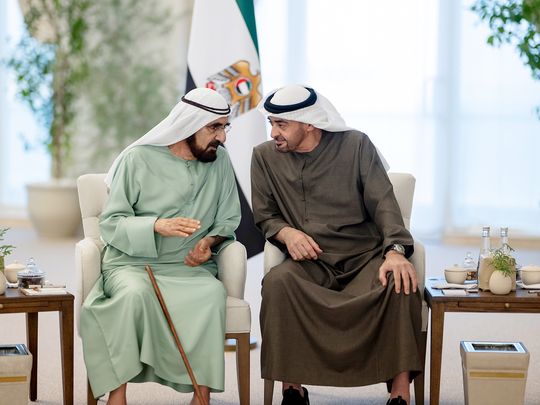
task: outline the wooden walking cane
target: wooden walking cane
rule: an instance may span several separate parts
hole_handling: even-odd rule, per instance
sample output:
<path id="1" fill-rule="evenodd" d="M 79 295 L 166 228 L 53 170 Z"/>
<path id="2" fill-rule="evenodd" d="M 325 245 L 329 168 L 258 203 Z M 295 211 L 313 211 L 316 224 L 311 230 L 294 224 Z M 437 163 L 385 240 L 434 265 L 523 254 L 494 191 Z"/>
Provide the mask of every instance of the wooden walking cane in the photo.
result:
<path id="1" fill-rule="evenodd" d="M 147 264 L 145 268 L 147 272 L 157 297 L 170 329 L 173 335 L 176 345 L 180 353 L 185 366 L 195 390 L 196 395 L 198 398 L 200 403 L 204 405 L 208 405 L 200 390 L 186 354 L 182 346 L 173 323 L 164 300 L 158 285 L 153 274 L 151 267 Z"/>

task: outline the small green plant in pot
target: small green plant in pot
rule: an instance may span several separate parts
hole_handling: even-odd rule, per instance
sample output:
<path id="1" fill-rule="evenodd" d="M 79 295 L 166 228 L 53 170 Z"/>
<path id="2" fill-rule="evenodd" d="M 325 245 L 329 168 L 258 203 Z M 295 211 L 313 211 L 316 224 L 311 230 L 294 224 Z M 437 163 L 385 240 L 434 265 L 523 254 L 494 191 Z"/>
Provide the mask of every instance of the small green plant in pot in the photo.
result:
<path id="1" fill-rule="evenodd" d="M 3 244 L 1 245 L 0 246 L 0 271 L 2 271 L 3 273 L 4 267 L 4 258 L 10 254 L 12 253 L 12 252 L 15 248 L 15 246 L 7 244 Z M 0 228 L 0 242 L 4 240 L 5 235 L 9 229 L 10 228 Z"/>
<path id="2" fill-rule="evenodd" d="M 507 244 L 505 244 L 497 249 L 492 250 L 491 264 L 494 270 L 489 280 L 489 288 L 492 293 L 502 295 L 508 294 L 513 288 L 515 284 L 515 277 L 516 273 L 515 264 L 515 260 L 511 253 L 515 250 Z"/>
<path id="3" fill-rule="evenodd" d="M 493 256 L 492 263 L 495 269 L 496 270 L 502 272 L 506 277 L 510 277 L 511 275 L 515 273 L 515 260 L 510 253 L 515 250 L 507 244 L 505 244 L 500 248 L 493 250 Z"/>

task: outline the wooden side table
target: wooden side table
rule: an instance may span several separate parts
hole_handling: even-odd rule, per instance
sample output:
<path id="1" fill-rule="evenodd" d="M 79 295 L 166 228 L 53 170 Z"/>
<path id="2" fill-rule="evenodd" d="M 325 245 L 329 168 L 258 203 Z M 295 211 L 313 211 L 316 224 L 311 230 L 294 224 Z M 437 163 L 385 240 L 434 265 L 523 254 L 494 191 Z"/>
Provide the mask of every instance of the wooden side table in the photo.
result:
<path id="1" fill-rule="evenodd" d="M 530 294 L 525 290 L 520 289 L 503 296 L 481 291 L 477 293 L 470 293 L 466 296 L 460 297 L 445 296 L 442 291 L 431 287 L 433 280 L 427 280 L 424 296 L 428 306 L 431 310 L 431 339 L 430 388 L 430 405 L 439 405 L 440 382 L 442 359 L 442 351 L 444 327 L 444 316 L 446 312 L 473 312 L 480 313 L 484 312 L 499 313 L 540 313 L 540 297 L 536 294 Z"/>
<path id="2" fill-rule="evenodd" d="M 8 288 L 4 295 L 0 295 L 0 314 L 5 313 L 26 313 L 27 331 L 27 340 L 28 348 L 32 355 L 33 359 L 30 386 L 30 401 L 37 401 L 37 378 L 38 356 L 38 312 L 58 311 L 59 313 L 62 365 L 63 389 L 63 405 L 73 405 L 73 379 L 74 357 L 73 351 L 74 343 L 74 296 L 70 294 L 61 295 L 27 296 L 23 294 L 17 289 Z"/>

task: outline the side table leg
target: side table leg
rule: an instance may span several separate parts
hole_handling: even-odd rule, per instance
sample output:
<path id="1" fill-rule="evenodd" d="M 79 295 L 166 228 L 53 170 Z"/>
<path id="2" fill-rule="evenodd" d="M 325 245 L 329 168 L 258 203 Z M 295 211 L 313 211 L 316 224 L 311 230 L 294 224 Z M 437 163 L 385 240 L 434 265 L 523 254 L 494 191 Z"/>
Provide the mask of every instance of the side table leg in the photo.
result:
<path id="1" fill-rule="evenodd" d="M 442 359 L 443 334 L 444 332 L 444 306 L 440 304 L 434 304 L 431 309 L 431 343 L 430 388 L 430 405 L 439 405 L 440 389 L 440 383 Z"/>
<path id="2" fill-rule="evenodd" d="M 73 352 L 74 340 L 74 326 L 73 301 L 63 301 L 61 310 L 59 311 L 60 322 L 61 351 L 62 363 L 63 395 L 63 405 L 73 405 L 73 390 L 74 384 L 73 380 L 74 356 Z"/>
<path id="3" fill-rule="evenodd" d="M 30 401 L 37 401 L 37 379 L 38 357 L 38 312 L 33 312 L 31 313 L 26 313 L 27 333 L 27 340 L 28 348 L 32 356 L 32 365 L 30 385 Z"/>

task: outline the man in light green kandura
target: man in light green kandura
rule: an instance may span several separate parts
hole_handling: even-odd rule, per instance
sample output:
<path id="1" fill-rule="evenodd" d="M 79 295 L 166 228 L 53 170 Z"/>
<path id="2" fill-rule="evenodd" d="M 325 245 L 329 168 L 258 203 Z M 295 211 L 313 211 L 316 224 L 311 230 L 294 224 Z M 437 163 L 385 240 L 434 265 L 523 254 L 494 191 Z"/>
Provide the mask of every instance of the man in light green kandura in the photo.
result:
<path id="1" fill-rule="evenodd" d="M 211 258 L 213 254 L 234 240 L 234 232 L 240 221 L 240 206 L 233 169 L 226 150 L 219 146 L 225 141 L 230 109 L 223 96 L 210 89 L 194 89 L 185 95 L 166 118 L 141 138 L 126 148 L 114 162 L 105 181 L 110 187 L 110 195 L 100 220 L 101 234 L 106 246 L 102 262 L 102 277 L 96 284 L 83 304 L 80 328 L 87 371 L 93 394 L 97 398 L 110 391 L 108 405 L 126 404 L 126 383 L 151 381 L 166 385 L 180 392 L 193 392 L 193 387 L 144 268 L 147 263 L 152 267 L 173 321 L 202 391 L 208 402 L 211 393 L 224 391 L 224 347 L 226 290 L 217 278 L 217 265 Z M 200 404 L 194 395 L 191 404 Z"/>

